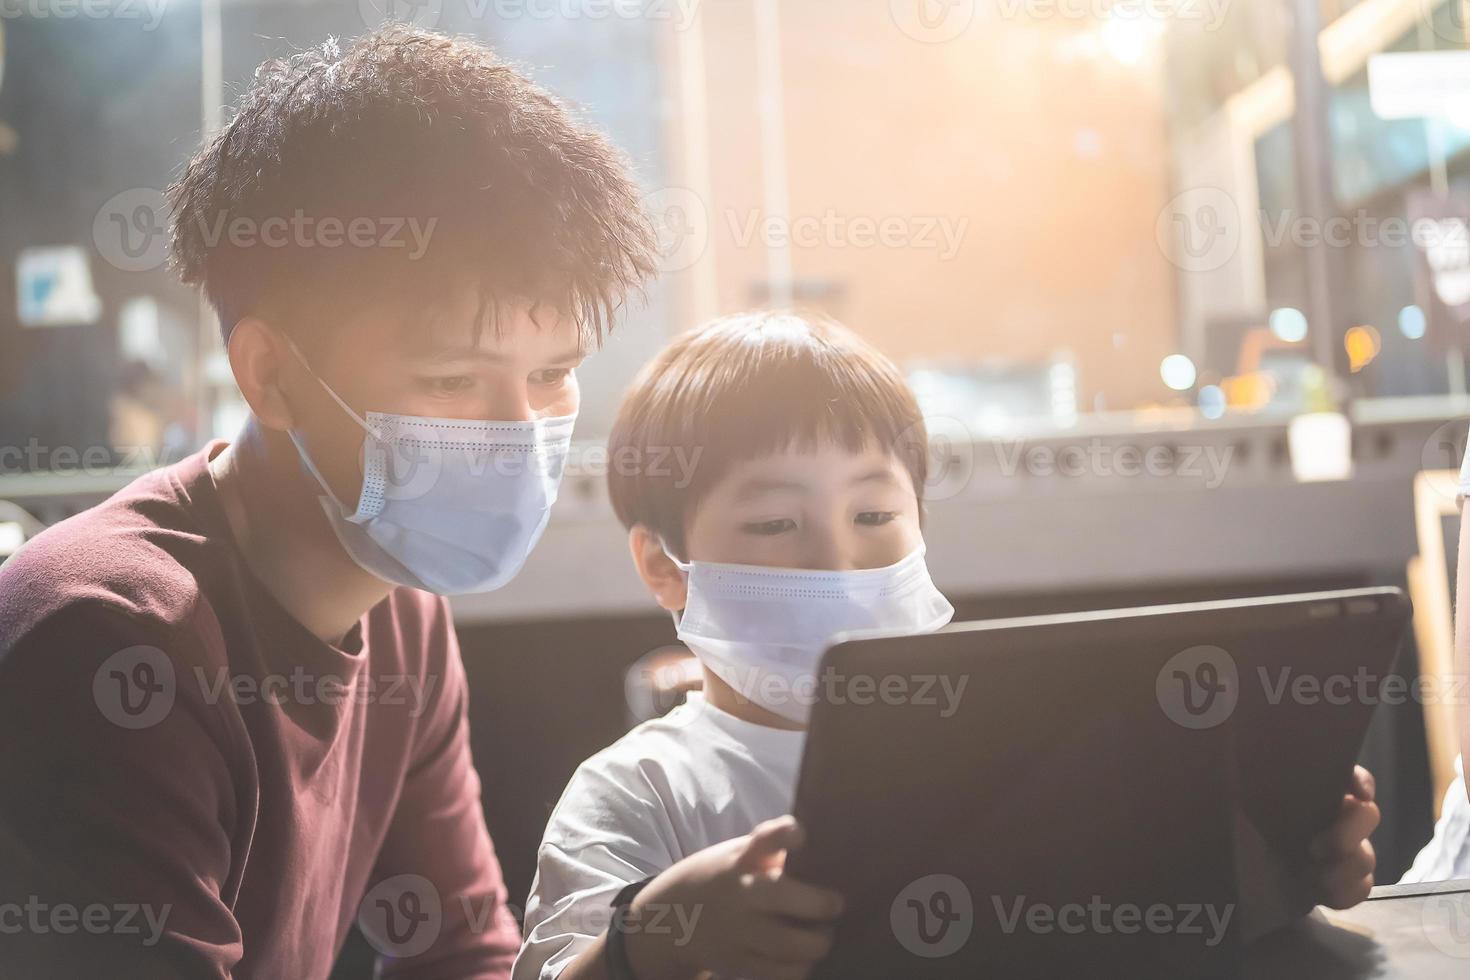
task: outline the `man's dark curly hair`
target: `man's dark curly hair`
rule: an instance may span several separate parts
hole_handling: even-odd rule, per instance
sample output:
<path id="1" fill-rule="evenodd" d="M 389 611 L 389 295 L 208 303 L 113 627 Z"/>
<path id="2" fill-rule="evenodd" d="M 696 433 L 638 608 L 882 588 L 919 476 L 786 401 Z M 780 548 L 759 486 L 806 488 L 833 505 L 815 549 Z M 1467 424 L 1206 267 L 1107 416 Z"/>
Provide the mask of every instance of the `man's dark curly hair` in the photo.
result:
<path id="1" fill-rule="evenodd" d="M 233 120 L 190 161 L 170 190 L 173 259 L 185 283 L 200 284 L 219 315 L 225 337 L 240 318 L 253 313 L 306 335 L 369 306 L 422 314 L 468 283 L 479 288 L 481 322 L 490 322 L 501 302 L 530 301 L 575 317 L 590 342 L 600 342 L 620 304 L 654 272 L 656 239 L 625 157 L 602 135 L 577 123 L 559 103 L 477 42 L 390 24 L 342 49 L 335 40 L 260 67 Z M 422 231 L 419 250 L 407 229 Z M 347 235 L 354 221 L 362 235 Z"/>

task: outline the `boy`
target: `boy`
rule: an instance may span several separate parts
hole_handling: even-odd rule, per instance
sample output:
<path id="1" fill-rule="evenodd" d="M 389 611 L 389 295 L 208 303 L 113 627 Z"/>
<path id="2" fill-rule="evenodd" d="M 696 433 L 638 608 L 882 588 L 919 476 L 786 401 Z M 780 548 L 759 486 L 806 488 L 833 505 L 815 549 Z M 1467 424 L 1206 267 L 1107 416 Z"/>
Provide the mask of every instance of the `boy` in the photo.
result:
<path id="1" fill-rule="evenodd" d="M 542 529 L 579 401 L 574 369 L 623 296 L 652 269 L 653 238 L 622 155 L 476 42 L 389 26 L 346 47 L 333 41 L 260 67 L 233 120 L 191 161 L 172 190 L 175 262 L 217 309 L 231 368 L 252 415 L 236 437 L 142 478 L 107 501 L 40 534 L 0 570 L 0 803 L 0 976 L 325 980 L 355 918 L 384 959 L 379 976 L 500 980 L 520 942 L 483 814 L 467 731 L 465 677 L 444 594 L 493 588 L 516 573 Z"/>
<path id="2" fill-rule="evenodd" d="M 1470 706 L 1462 702 L 1459 706 L 1459 724 L 1462 753 L 1454 760 L 1455 778 L 1447 788 L 1432 838 L 1420 851 L 1411 867 L 1402 879 L 1402 883 L 1421 883 L 1470 877 L 1470 802 L 1464 770 L 1463 748 L 1470 745 Z M 1455 607 L 1455 665 L 1457 674 L 1464 677 L 1470 669 L 1470 520 L 1465 519 L 1464 505 L 1470 490 L 1470 447 L 1467 447 L 1458 479 L 1457 502 L 1461 515 Z"/>
<path id="3" fill-rule="evenodd" d="M 789 817 L 809 707 L 818 692 L 817 663 L 827 638 L 839 630 L 872 627 L 915 633 L 939 628 L 953 613 L 924 568 L 920 494 L 925 483 L 927 448 L 919 406 L 893 363 L 838 324 L 786 314 L 749 314 L 716 321 L 675 341 L 636 379 L 610 437 L 609 458 L 648 459 L 654 451 L 702 452 L 687 486 L 651 472 L 610 472 L 609 490 L 643 581 L 701 662 L 705 688 L 665 717 L 642 725 L 580 766 L 551 817 L 541 848 L 514 979 L 689 978 L 706 971 L 753 980 L 803 977 L 828 950 L 842 897 L 783 876 L 783 852 L 800 841 L 802 832 Z M 1372 851 L 1365 838 L 1378 819 L 1366 773 L 1359 770 L 1359 798 L 1346 797 L 1338 823 L 1319 841 L 1324 901 L 1338 906 L 1359 902 L 1371 883 Z"/>
<path id="4" fill-rule="evenodd" d="M 1454 764 L 1455 778 L 1447 788 L 1432 838 L 1418 853 L 1411 867 L 1404 875 L 1400 883 L 1423 883 L 1470 877 L 1470 807 L 1463 768 L 1463 756 L 1457 756 Z"/>

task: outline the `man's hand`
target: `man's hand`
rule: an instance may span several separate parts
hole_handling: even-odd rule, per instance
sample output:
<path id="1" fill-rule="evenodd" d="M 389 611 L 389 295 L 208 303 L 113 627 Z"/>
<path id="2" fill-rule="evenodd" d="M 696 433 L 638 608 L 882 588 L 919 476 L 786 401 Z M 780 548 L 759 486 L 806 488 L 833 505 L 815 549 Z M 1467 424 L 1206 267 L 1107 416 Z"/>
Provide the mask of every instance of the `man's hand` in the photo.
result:
<path id="1" fill-rule="evenodd" d="M 1344 795 L 1338 815 L 1332 824 L 1312 841 L 1310 853 L 1316 872 L 1317 902 L 1334 909 L 1345 909 L 1362 902 L 1374 884 L 1373 874 L 1376 864 L 1376 855 L 1368 837 L 1380 822 L 1380 811 L 1374 800 L 1376 789 L 1373 776 L 1363 766 L 1355 766 L 1352 793 Z"/>
<path id="2" fill-rule="evenodd" d="M 835 920 L 844 909 L 840 894 L 796 881 L 784 875 L 785 852 L 802 841 L 802 830 L 790 816 L 762 823 L 749 835 L 712 846 L 673 865 L 641 891 L 630 907 L 625 945 L 634 975 L 647 979 L 693 977 L 706 971 L 753 980 L 802 980 L 831 947 Z"/>

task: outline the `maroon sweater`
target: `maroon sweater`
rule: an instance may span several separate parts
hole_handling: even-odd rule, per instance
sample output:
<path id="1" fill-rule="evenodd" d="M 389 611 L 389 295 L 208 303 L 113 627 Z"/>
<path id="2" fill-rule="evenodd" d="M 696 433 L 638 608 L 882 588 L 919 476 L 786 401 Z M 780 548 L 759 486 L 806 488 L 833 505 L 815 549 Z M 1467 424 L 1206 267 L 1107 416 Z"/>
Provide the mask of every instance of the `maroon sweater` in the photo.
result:
<path id="1" fill-rule="evenodd" d="M 104 503 L 46 530 L 0 569 L 0 977 L 260 978 L 278 980 L 326 978 L 354 918 L 379 952 L 382 975 L 425 979 L 508 977 L 519 938 L 483 815 L 468 742 L 465 677 L 445 600 L 402 587 L 368 612 L 339 647 L 322 642 L 292 618 L 251 574 L 234 544 L 206 463 L 222 443 L 181 462 L 143 477 Z"/>

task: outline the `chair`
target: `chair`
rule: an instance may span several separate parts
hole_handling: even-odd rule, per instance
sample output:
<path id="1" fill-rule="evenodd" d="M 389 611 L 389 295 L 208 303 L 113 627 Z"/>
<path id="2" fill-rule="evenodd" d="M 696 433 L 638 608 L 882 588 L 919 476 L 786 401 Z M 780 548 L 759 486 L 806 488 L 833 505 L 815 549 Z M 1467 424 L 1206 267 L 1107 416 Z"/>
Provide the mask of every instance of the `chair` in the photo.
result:
<path id="1" fill-rule="evenodd" d="M 1444 517 L 1459 517 L 1457 500 L 1458 472 L 1451 470 L 1423 470 L 1415 476 L 1413 490 L 1418 553 L 1408 564 L 1407 575 L 1413 606 L 1413 630 L 1418 651 L 1420 676 L 1435 685 L 1423 706 L 1436 821 L 1448 786 L 1453 782 L 1455 757 L 1460 753 L 1456 697 L 1443 697 L 1445 692 L 1454 692 L 1454 627 L 1449 568 L 1444 539 Z"/>

